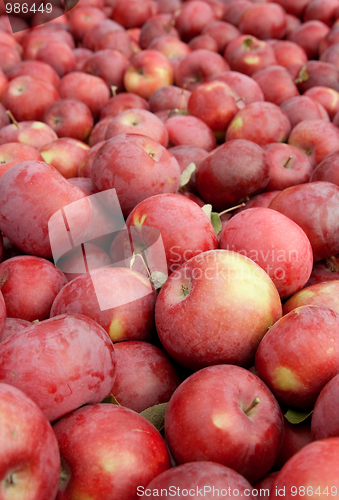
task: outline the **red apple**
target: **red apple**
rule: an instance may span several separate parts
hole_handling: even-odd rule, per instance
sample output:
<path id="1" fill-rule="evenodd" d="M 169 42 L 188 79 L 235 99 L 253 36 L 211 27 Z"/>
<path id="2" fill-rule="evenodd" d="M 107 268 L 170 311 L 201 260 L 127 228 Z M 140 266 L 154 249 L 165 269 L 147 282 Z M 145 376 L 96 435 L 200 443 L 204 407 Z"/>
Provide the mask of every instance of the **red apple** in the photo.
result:
<path id="1" fill-rule="evenodd" d="M 1 431 L 0 476 L 1 493 L 4 499 L 15 496 L 18 500 L 26 498 L 32 500 L 50 500 L 56 497 L 60 473 L 60 457 L 57 440 L 50 424 L 40 409 L 28 396 L 18 389 L 7 384 L 0 383 Z"/>
<path id="2" fill-rule="evenodd" d="M 45 162 L 54 167 L 66 178 L 76 177 L 78 174 L 78 169 L 90 148 L 89 146 L 82 142 L 72 138 L 65 138 L 63 139 L 58 139 L 49 143 L 42 147 L 39 151 Z"/>
<path id="3" fill-rule="evenodd" d="M 92 164 L 91 177 L 96 192 L 112 189 L 116 190 L 123 213 L 126 217 L 139 203 L 151 196 L 167 193 L 175 193 L 179 187 L 180 179 L 180 168 L 175 158 L 163 146 L 152 139 L 141 135 L 119 134 L 106 142 L 96 154 Z M 128 184 L 129 189 L 125 190 Z"/>
<path id="4" fill-rule="evenodd" d="M 110 19 L 104 19 L 91 27 L 87 29 L 82 40 L 84 47 L 94 52 L 97 48 L 97 45 L 101 40 L 103 38 L 109 33 L 113 31 L 124 31 L 124 28 L 118 23 Z"/>
<path id="5" fill-rule="evenodd" d="M 223 54 L 227 45 L 235 38 L 240 35 L 239 31 L 236 27 L 229 23 L 222 21 L 216 21 L 209 22 L 202 30 L 202 34 L 206 34 L 213 38 L 216 41 L 218 50 L 219 53 Z"/>
<path id="6" fill-rule="evenodd" d="M 257 39 L 256 37 L 248 35 L 241 35 L 230 42 L 226 47 L 224 56 L 230 66 L 231 70 L 246 74 L 246 75 L 251 76 L 257 71 L 271 65 L 277 64 L 273 48 L 266 41 Z"/>
<path id="7" fill-rule="evenodd" d="M 108 266 L 112 263 L 110 258 L 106 252 L 100 247 L 87 242 L 85 246 L 86 258 L 86 269 L 84 265 L 83 248 L 79 247 L 65 254 L 58 262 L 58 267 L 62 269 L 64 274 L 68 281 L 70 281 L 92 270 Z M 82 181 L 90 179 L 81 178 Z M 76 179 L 80 181 L 80 178 Z"/>
<path id="8" fill-rule="evenodd" d="M 99 77 L 76 71 L 77 72 L 72 72 L 66 75 L 61 79 L 58 89 L 61 98 L 76 99 L 87 105 L 94 117 L 99 117 L 101 110 L 108 102 L 110 95 L 109 89 L 104 81 Z"/>
<path id="9" fill-rule="evenodd" d="M 221 74 L 215 79 L 224 82 L 232 88 L 235 93 L 239 96 L 239 101 L 236 102 L 240 110 L 241 108 L 241 103 L 248 104 L 259 101 L 264 101 L 264 96 L 262 91 L 259 85 L 250 77 L 241 73 L 234 71 L 227 71 Z"/>
<path id="10" fill-rule="evenodd" d="M 330 182 L 339 186 L 338 165 L 339 159 L 339 155 L 337 151 L 325 157 L 325 159 L 320 163 L 318 165 L 313 171 L 311 178 L 311 182 L 319 181 L 323 181 Z"/>
<path id="11" fill-rule="evenodd" d="M 63 466 L 62 473 L 63 480 L 59 485 L 58 498 L 75 496 L 97 500 L 105 499 L 138 500 L 138 488 L 146 487 L 149 482 L 170 467 L 169 455 L 163 438 L 153 425 L 142 416 L 131 410 L 120 406 L 108 404 L 89 405 L 79 409 L 65 417 L 54 425 L 54 431 L 58 441 Z"/>
<path id="12" fill-rule="evenodd" d="M 252 141 L 261 146 L 274 142 L 285 142 L 290 134 L 291 126 L 288 117 L 277 105 L 267 102 L 254 102 L 249 104 L 243 109 L 239 111 L 228 127 L 226 134 L 226 141 L 234 139 L 244 139 Z"/>
<path id="13" fill-rule="evenodd" d="M 0 100 L 4 92 L 8 85 L 8 79 L 6 75 L 4 74 L 2 70 L 0 70 Z"/>
<path id="14" fill-rule="evenodd" d="M 293 296 L 284 304 L 283 309 L 284 314 L 286 314 L 300 306 L 309 305 L 322 306 L 327 307 L 337 313 L 339 313 L 339 302 L 338 298 L 339 284 L 339 280 L 319 283 L 304 288 Z"/>
<path id="15" fill-rule="evenodd" d="M 177 159 L 181 172 L 181 173 L 187 168 L 189 164 L 193 162 L 197 169 L 200 164 L 202 160 L 208 156 L 208 152 L 201 148 L 193 146 L 175 146 L 169 149 L 170 153 Z M 180 189 L 181 194 L 186 193 L 193 191 L 190 194 L 196 193 L 195 180 L 195 172 L 193 172 L 189 181 L 184 187 Z M 193 201 L 197 201 L 201 202 L 203 207 L 205 203 L 196 196 L 193 196 Z"/>
<path id="16" fill-rule="evenodd" d="M 0 334 L 2 334 L 5 328 L 7 312 L 6 314 L 6 307 L 4 299 L 2 294 L 0 290 Z"/>
<path id="17" fill-rule="evenodd" d="M 117 91 L 122 91 L 124 87 L 123 81 L 125 72 L 129 64 L 127 57 L 117 50 L 108 49 L 106 50 L 99 50 L 94 55 L 87 59 L 87 60 L 83 67 L 83 71 L 102 78 L 109 87 L 115 86 Z"/>
<path id="18" fill-rule="evenodd" d="M 166 119 L 165 124 L 168 134 L 169 142 L 169 146 L 176 146 L 185 145 L 204 148 L 204 149 L 209 152 L 213 150 L 216 146 L 216 140 L 212 130 L 201 120 L 194 116 L 182 115 L 178 114 Z"/>
<path id="19" fill-rule="evenodd" d="M 299 408 L 307 408 L 312 407 L 322 389 L 330 379 L 338 373 L 339 365 L 339 350 L 337 346 L 339 334 L 339 314 L 325 307 L 319 306 L 303 306 L 295 309 L 276 322 L 266 334 L 259 346 L 255 358 L 255 368 L 259 376 L 272 391 L 280 403 Z"/>
<path id="20" fill-rule="evenodd" d="M 107 128 L 105 136 L 105 141 L 117 135 L 126 134 L 142 135 L 150 138 L 162 145 L 162 146 L 167 147 L 168 143 L 168 133 L 164 124 L 159 118 L 149 111 L 142 109 L 133 108 L 122 112 L 112 118 Z"/>
<path id="21" fill-rule="evenodd" d="M 173 25 L 173 20 L 171 15 L 165 15 L 159 15 L 148 20 L 142 27 L 140 33 L 139 42 L 141 49 L 148 49 L 152 41 L 159 37 L 164 36 L 171 36 L 179 38 L 179 34 Z"/>
<path id="22" fill-rule="evenodd" d="M 318 102 L 305 95 L 300 96 L 292 97 L 282 103 L 281 104 L 281 108 L 289 118 L 292 128 L 293 128 L 299 123 L 303 121 L 316 120 L 322 120 L 326 122 L 330 121 L 328 114 L 324 107 Z"/>
<path id="23" fill-rule="evenodd" d="M 327 25 L 320 21 L 316 20 L 312 20 L 303 23 L 297 28 L 289 34 L 287 38 L 301 47 L 306 53 L 309 59 L 314 59 L 318 57 L 320 44 L 325 37 L 329 34 L 330 29 Z"/>
<path id="24" fill-rule="evenodd" d="M 175 19 L 175 26 L 179 33 L 182 40 L 187 42 L 196 36 L 200 34 L 205 26 L 216 19 L 216 18 L 212 9 L 206 2 L 195 0 L 183 4 L 183 7 Z"/>
<path id="25" fill-rule="evenodd" d="M 100 148 L 106 141 L 102 141 L 93 146 L 92 146 L 80 164 L 78 170 L 78 174 L 79 178 L 90 178 L 94 158 L 97 152 Z"/>
<path id="26" fill-rule="evenodd" d="M 319 86 L 320 87 L 313 87 L 306 91 L 304 95 L 314 100 L 319 103 L 325 108 L 333 122 L 337 113 L 339 112 L 339 92 L 333 89 L 327 87 L 323 87 Z M 339 123 L 335 123 L 336 125 Z"/>
<path id="27" fill-rule="evenodd" d="M 0 179 L 0 228 L 18 248 L 29 254 L 48 258 L 52 257 L 50 238 L 54 237 L 55 251 L 58 250 L 59 245 L 65 244 L 64 236 L 71 246 L 60 210 L 73 202 L 73 206 L 66 211 L 66 217 L 72 229 L 72 239 L 76 241 L 82 238 L 91 221 L 92 211 L 89 201 L 84 197 L 84 193 L 72 185 L 53 167 L 44 162 L 28 161 L 13 166 Z M 53 233 L 49 234 L 48 227 L 49 219 L 55 214 Z M 55 213 L 59 210 L 60 217 Z"/>
<path id="28" fill-rule="evenodd" d="M 337 43 L 328 47 L 322 54 L 320 58 L 321 61 L 326 62 L 332 64 L 337 67 L 339 66 L 339 62 L 338 51 L 339 44 Z"/>
<path id="29" fill-rule="evenodd" d="M 251 208 L 235 215 L 232 218 L 222 230 L 219 236 L 219 244 L 220 248 L 238 252 L 248 257 L 265 270 L 276 286 L 281 298 L 285 299 L 304 287 L 308 280 L 312 270 L 313 258 L 311 245 L 304 231 L 295 223 L 291 219 L 268 208 Z"/>
<path id="30" fill-rule="evenodd" d="M 310 0 L 305 9 L 303 16 L 304 21 L 314 20 L 315 19 L 323 22 L 331 27 L 336 19 L 337 10 L 339 7 L 339 0 Z"/>
<path id="31" fill-rule="evenodd" d="M 276 4 L 277 3 L 282 6 L 287 13 L 292 14 L 298 17 L 302 15 L 306 7 L 309 0 L 276 0 Z"/>
<path id="32" fill-rule="evenodd" d="M 0 145 L 3 145 L 15 142 L 27 145 L 38 150 L 42 146 L 58 138 L 56 134 L 47 124 L 37 121 L 24 121 L 17 124 L 11 124 L 4 127 L 0 130 Z"/>
<path id="33" fill-rule="evenodd" d="M 106 18 L 105 14 L 99 9 L 95 7 L 89 6 L 84 5 L 84 6 L 79 5 L 76 9 L 72 10 L 69 15 L 69 20 L 71 32 L 75 39 L 82 40 L 86 31 L 99 22 Z"/>
<path id="34" fill-rule="evenodd" d="M 44 122 L 52 128 L 60 138 L 64 137 L 71 138 L 81 141 L 85 141 L 88 137 L 93 127 L 93 118 L 90 110 L 86 104 L 76 99 L 59 99 L 47 109 L 44 115 Z"/>
<path id="35" fill-rule="evenodd" d="M 170 86 L 165 86 L 161 87 L 154 92 L 151 96 L 149 100 L 149 107 L 151 112 L 155 113 L 162 110 L 172 110 L 176 109 L 181 110 L 187 109 L 188 101 L 191 95 L 190 91 L 172 85 Z"/>
<path id="36" fill-rule="evenodd" d="M 235 1 L 227 2 L 225 9 L 222 19 L 227 22 L 235 26 L 238 26 L 239 21 L 242 15 L 246 9 L 252 6 L 252 2 L 247 0 L 239 0 Z"/>
<path id="37" fill-rule="evenodd" d="M 141 27 L 152 15 L 152 3 L 148 0 L 130 0 L 128 5 L 128 9 L 126 9 L 126 4 L 125 0 L 116 0 L 113 10 L 112 19 L 127 29 L 137 27 Z"/>
<path id="38" fill-rule="evenodd" d="M 50 64 L 51 67 L 55 69 L 60 78 L 66 74 L 75 69 L 76 64 L 76 60 L 73 51 L 66 43 L 54 42 L 49 42 L 42 46 L 37 53 L 36 60 L 44 62 Z"/>
<path id="39" fill-rule="evenodd" d="M 136 50 L 134 50 L 131 40 L 127 33 L 124 31 L 118 30 L 114 30 L 109 32 L 98 41 L 96 45 L 96 50 L 104 50 L 111 49 L 109 50 L 119 51 L 125 58 L 130 59 Z"/>
<path id="40" fill-rule="evenodd" d="M 175 391 L 168 405 L 165 417 L 165 433 L 171 453 L 178 464 L 205 461 L 216 462 L 231 468 L 241 474 L 252 483 L 262 478 L 271 468 L 280 450 L 283 436 L 283 417 L 278 404 L 270 391 L 260 379 L 249 371 L 239 367 L 230 365 L 219 365 L 201 370 L 187 378 Z M 201 405 L 201 394 L 204 394 L 204 405 Z"/>
<path id="41" fill-rule="evenodd" d="M 73 54 L 76 60 L 75 71 L 82 71 L 85 64 L 88 58 L 92 56 L 94 52 L 90 50 L 83 47 L 78 47 L 74 49 L 73 50 Z"/>
<path id="42" fill-rule="evenodd" d="M 313 442 L 304 447 L 285 464 L 272 485 L 271 498 L 278 498 L 282 495 L 288 500 L 295 498 L 301 499 L 306 491 L 309 496 L 319 495 L 319 498 L 327 498 L 327 495 L 337 496 L 337 480 L 335 471 L 337 470 L 338 462 L 339 438 L 331 438 Z"/>
<path id="43" fill-rule="evenodd" d="M 127 228 L 136 227 L 142 238 L 144 235 L 146 242 L 149 231 L 149 228 L 155 228 L 160 231 L 166 254 L 168 269 L 170 273 L 174 271 L 182 264 L 196 255 L 209 250 L 216 249 L 218 245 L 216 235 L 210 220 L 196 203 L 177 194 L 163 194 L 161 195 L 153 196 L 139 203 L 129 216 L 126 222 Z"/>
<path id="44" fill-rule="evenodd" d="M 10 80 L 16 78 L 20 76 L 29 76 L 34 77 L 40 80 L 51 84 L 57 86 L 60 80 L 59 76 L 56 72 L 50 65 L 40 61 L 30 60 L 22 61 L 17 64 L 11 68 L 7 75 Z"/>
<path id="45" fill-rule="evenodd" d="M 2 97 L 2 102 L 6 109 L 10 110 L 18 121 L 27 121 L 31 120 L 42 121 L 45 112 L 53 103 L 59 99 L 59 95 L 55 87 L 51 84 L 44 81 L 39 81 L 37 78 L 29 76 L 19 76 L 10 81 Z"/>
<path id="46" fill-rule="evenodd" d="M 28 326 L 31 326 L 31 322 L 24 320 L 16 318 L 8 318 L 7 316 L 6 320 L 5 327 L 3 331 L 0 336 L 0 342 L 17 333 L 24 329 Z"/>
<path id="47" fill-rule="evenodd" d="M 246 9 L 241 16 L 237 24 L 241 32 L 254 36 L 260 39 L 280 39 L 284 38 L 286 31 L 286 14 L 283 8 L 279 4 L 274 3 L 263 4 L 255 4 Z M 261 21 L 265 18 L 265 22 Z"/>
<path id="48" fill-rule="evenodd" d="M 274 51 L 275 57 L 278 64 L 279 65 L 287 68 L 293 64 L 299 63 L 300 64 L 305 64 L 308 59 L 307 55 L 303 48 L 299 45 L 291 41 L 287 40 L 271 40 L 270 44 Z"/>
<path id="49" fill-rule="evenodd" d="M 311 426 L 312 436 L 314 440 L 319 440 L 331 437 L 339 437 L 339 423 L 337 415 L 337 410 L 339 402 L 339 375 L 336 375 L 327 383 L 320 393 L 316 401 L 312 415 Z"/>
<path id="50" fill-rule="evenodd" d="M 230 68 L 224 58 L 219 54 L 208 51 L 208 50 L 201 49 L 193 51 L 180 61 L 175 73 L 175 80 L 177 85 L 188 90 L 192 90 L 200 84 L 216 77 Z"/>
<path id="51" fill-rule="evenodd" d="M 10 69 L 21 61 L 21 59 L 20 55 L 16 49 L 16 48 L 10 46 L 4 43 L 0 43 L 0 69 L 6 74 Z"/>
<path id="52" fill-rule="evenodd" d="M 22 43 L 22 46 L 24 50 L 24 59 L 27 60 L 31 59 L 35 59 L 37 53 L 40 48 L 45 44 L 52 41 L 58 41 L 62 43 L 66 43 L 73 49 L 75 46 L 74 38 L 67 30 L 61 29 L 56 30 L 48 29 L 44 25 L 44 27 L 35 29 L 27 33 Z"/>
<path id="53" fill-rule="evenodd" d="M 274 466 L 274 469 L 279 471 L 288 460 L 299 451 L 311 442 L 312 442 L 311 427 L 309 419 L 300 423 L 296 424 L 292 424 L 284 417 L 284 434 L 282 447 Z M 279 472 L 274 472 L 274 477 L 271 483 L 272 487 L 272 485 Z"/>
<path id="54" fill-rule="evenodd" d="M 189 41 L 188 45 L 192 51 L 197 50 L 202 50 L 200 49 L 208 50 L 212 52 L 218 52 L 218 47 L 217 43 L 210 35 L 206 34 L 202 34 L 193 38 Z"/>
<path id="55" fill-rule="evenodd" d="M 153 40 L 150 44 L 148 48 L 152 50 L 155 50 L 160 52 L 168 58 L 173 68 L 173 61 L 175 61 L 177 57 L 186 55 L 190 53 L 191 49 L 188 44 L 184 43 L 178 38 L 171 35 L 163 35 Z"/>
<path id="56" fill-rule="evenodd" d="M 300 91 L 304 92 L 313 87 L 320 86 L 325 86 L 331 88 L 335 90 L 339 90 L 339 68 L 338 68 L 332 64 L 320 61 L 308 61 L 300 70 L 295 81 Z"/>
<path id="57" fill-rule="evenodd" d="M 116 377 L 111 392 L 120 404 L 133 410 L 139 413 L 145 409 L 155 405 L 168 402 L 174 391 L 181 382 L 171 362 L 163 351 L 157 347 L 146 342 L 138 341 L 126 341 L 115 344 L 116 362 Z"/>
<path id="58" fill-rule="evenodd" d="M 108 115 L 107 117 L 100 120 L 99 120 L 93 128 L 89 137 L 88 142 L 89 146 L 91 147 L 97 144 L 97 143 L 105 141 L 105 137 L 108 126 L 112 120 L 112 117 Z"/>
<path id="59" fill-rule="evenodd" d="M 157 331 L 162 344 L 170 356 L 183 365 L 195 370 L 209 365 L 225 363 L 247 366 L 252 362 L 258 345 L 268 328 L 281 317 L 281 305 L 279 295 L 272 281 L 264 271 L 251 260 L 241 254 L 225 250 L 218 250 L 196 255 L 185 263 L 170 276 L 160 291 L 156 304 L 155 314 Z M 209 301 L 202 302 L 201 297 L 208 292 Z M 245 315 L 246 323 L 242 320 Z M 222 301 L 216 298 L 223 297 Z"/>
<path id="60" fill-rule="evenodd" d="M 206 500 L 211 500 L 216 496 L 222 495 L 234 499 L 238 491 L 241 496 L 246 496 L 251 500 L 255 499 L 251 494 L 252 487 L 246 479 L 234 470 L 228 467 L 209 461 L 198 461 L 173 467 L 167 471 L 160 474 L 148 484 L 147 488 L 139 488 L 138 493 L 154 500 L 162 491 L 171 492 L 171 495 L 179 498 L 184 496 L 186 492 L 192 497 L 203 496 Z"/>
<path id="61" fill-rule="evenodd" d="M 252 75 L 252 77 L 259 85 L 263 92 L 265 100 L 273 103 L 279 106 L 286 101 L 296 96 L 299 96 L 299 92 L 290 74 L 287 69 L 279 65 L 272 65 L 260 70 Z"/>
<path id="62" fill-rule="evenodd" d="M 149 106 L 147 101 L 141 97 L 135 94 L 126 92 L 121 93 L 113 96 L 108 102 L 101 110 L 100 119 L 108 117 L 114 118 L 117 115 L 122 112 L 132 108 L 138 108 L 148 110 Z"/>

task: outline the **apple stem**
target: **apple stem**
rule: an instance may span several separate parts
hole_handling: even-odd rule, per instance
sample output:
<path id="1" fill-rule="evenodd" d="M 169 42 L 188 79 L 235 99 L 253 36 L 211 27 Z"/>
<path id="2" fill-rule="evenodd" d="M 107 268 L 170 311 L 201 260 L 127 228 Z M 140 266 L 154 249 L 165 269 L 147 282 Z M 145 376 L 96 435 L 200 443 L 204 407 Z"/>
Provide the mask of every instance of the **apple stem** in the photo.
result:
<path id="1" fill-rule="evenodd" d="M 111 86 L 111 89 L 113 97 L 116 97 L 118 88 L 117 86 Z"/>
<path id="2" fill-rule="evenodd" d="M 245 39 L 243 43 L 245 47 L 251 50 L 253 45 L 253 39 L 250 35 L 249 37 Z"/>
<path id="3" fill-rule="evenodd" d="M 284 165 L 284 168 L 288 168 L 288 166 L 289 162 L 293 159 L 293 155 L 290 155 Z"/>
<path id="4" fill-rule="evenodd" d="M 238 205 L 225 210 L 219 213 L 218 212 L 219 217 L 225 214 L 226 213 L 230 212 L 234 210 L 245 206 L 245 203 L 242 203 Z"/>
<path id="5" fill-rule="evenodd" d="M 16 119 L 14 117 L 11 111 L 10 110 L 6 110 L 6 113 L 10 118 L 12 122 L 16 127 L 18 129 L 20 128 L 18 123 Z"/>
<path id="6" fill-rule="evenodd" d="M 35 320 L 34 321 L 33 319 L 32 324 L 36 324 L 40 322 L 39 321 L 38 319 Z"/>
<path id="7" fill-rule="evenodd" d="M 254 408 L 255 408 L 260 401 L 260 400 L 257 396 L 251 403 L 245 411 L 244 409 L 244 412 L 247 416 L 249 412 Z"/>
<path id="8" fill-rule="evenodd" d="M 331 256 L 331 257 L 325 260 L 325 264 L 328 269 L 332 272 L 338 272 L 339 270 L 339 264 L 335 256 Z"/>

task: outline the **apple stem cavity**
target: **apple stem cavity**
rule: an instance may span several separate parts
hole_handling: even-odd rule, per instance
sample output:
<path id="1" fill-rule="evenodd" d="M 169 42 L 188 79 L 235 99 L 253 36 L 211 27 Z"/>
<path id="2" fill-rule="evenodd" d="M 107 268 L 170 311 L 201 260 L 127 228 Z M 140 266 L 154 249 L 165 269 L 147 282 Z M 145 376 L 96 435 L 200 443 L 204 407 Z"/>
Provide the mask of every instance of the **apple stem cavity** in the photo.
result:
<path id="1" fill-rule="evenodd" d="M 250 404 L 246 410 L 244 410 L 244 412 L 248 417 L 249 412 L 253 409 L 259 404 L 260 400 L 257 396 L 256 398 L 254 398 L 252 402 Z"/>
<path id="2" fill-rule="evenodd" d="M 10 486 L 15 486 L 14 478 L 14 474 L 12 473 L 11 473 L 7 475 L 4 481 L 4 484 L 5 488 L 12 487 Z"/>
<path id="3" fill-rule="evenodd" d="M 18 123 L 17 121 L 10 110 L 6 110 L 6 113 L 10 118 L 12 122 L 16 127 L 18 129 L 20 128 Z"/>
<path id="4" fill-rule="evenodd" d="M 182 284 L 181 289 L 184 296 L 184 297 L 188 296 L 190 290 L 189 289 L 188 285 Z"/>
<path id="5" fill-rule="evenodd" d="M 292 159 L 293 159 L 293 155 L 290 155 L 287 160 L 283 166 L 285 167 L 283 168 L 289 168 L 289 164 Z"/>

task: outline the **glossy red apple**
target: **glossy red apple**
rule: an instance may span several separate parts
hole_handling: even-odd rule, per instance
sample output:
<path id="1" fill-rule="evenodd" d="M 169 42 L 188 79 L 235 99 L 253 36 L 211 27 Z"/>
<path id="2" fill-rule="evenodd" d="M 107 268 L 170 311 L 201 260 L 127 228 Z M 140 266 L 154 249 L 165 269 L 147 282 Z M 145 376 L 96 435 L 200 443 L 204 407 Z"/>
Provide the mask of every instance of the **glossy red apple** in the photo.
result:
<path id="1" fill-rule="evenodd" d="M 181 60 L 175 72 L 175 80 L 177 85 L 188 90 L 192 90 L 200 84 L 216 77 L 230 68 L 224 58 L 219 54 L 207 50 L 201 49 L 200 50 L 196 50 L 189 54 Z"/>
<path id="2" fill-rule="evenodd" d="M 258 84 L 262 90 L 266 101 L 271 102 L 279 106 L 287 100 L 299 95 L 299 92 L 290 74 L 287 69 L 279 65 L 272 65 L 260 70 L 252 75 L 252 77 Z"/>
<path id="3" fill-rule="evenodd" d="M 53 129 L 60 138 L 64 137 L 76 139 L 80 141 L 85 141 L 88 137 L 93 127 L 93 118 L 90 110 L 86 104 L 76 99 L 60 99 L 52 104 L 46 111 L 43 119 L 46 124 Z"/>
<path id="4" fill-rule="evenodd" d="M 182 40 L 186 42 L 200 34 L 205 26 L 216 19 L 212 8 L 206 2 L 195 0 L 183 4 L 183 7 L 175 19 L 175 26 L 179 33 Z"/>
<path id="5" fill-rule="evenodd" d="M 116 95 L 111 98 L 106 105 L 102 108 L 100 116 L 101 121 L 104 118 L 109 117 L 113 118 L 120 113 L 129 109 L 134 108 L 138 108 L 148 110 L 149 106 L 147 101 L 141 97 L 135 94 L 126 92 L 121 93 Z"/>
<path id="6" fill-rule="evenodd" d="M 216 148 L 216 140 L 213 132 L 207 124 L 195 116 L 183 115 L 178 114 L 171 117 L 164 122 L 168 133 L 169 143 L 169 147 L 176 146 L 184 146 L 182 145 L 199 147 L 209 152 Z"/>
<path id="7" fill-rule="evenodd" d="M 73 50 L 66 43 L 54 42 L 49 42 L 42 46 L 37 53 L 36 60 L 44 62 L 50 65 L 57 73 L 61 77 L 70 72 L 74 70 L 76 66 L 76 59 L 74 55 Z"/>
<path id="8" fill-rule="evenodd" d="M 38 150 L 42 146 L 58 138 L 53 129 L 43 122 L 35 121 L 24 121 L 16 124 L 11 124 L 4 127 L 0 130 L 0 145 L 3 145 L 15 142 L 27 145 Z"/>
<path id="9" fill-rule="evenodd" d="M 264 3 L 262 4 L 258 3 L 251 6 L 246 9 L 241 16 L 237 24 L 241 32 L 254 36 L 260 39 L 280 39 L 284 38 L 286 31 L 286 14 L 283 8 L 279 5 L 275 3 Z M 264 18 L 266 22 L 262 22 Z"/>
<path id="10" fill-rule="evenodd" d="M 250 35 L 241 35 L 230 42 L 226 47 L 224 56 L 230 66 L 231 70 L 246 74 L 246 75 L 251 76 L 257 71 L 271 65 L 276 65 L 277 63 L 273 49 L 267 42 Z"/>

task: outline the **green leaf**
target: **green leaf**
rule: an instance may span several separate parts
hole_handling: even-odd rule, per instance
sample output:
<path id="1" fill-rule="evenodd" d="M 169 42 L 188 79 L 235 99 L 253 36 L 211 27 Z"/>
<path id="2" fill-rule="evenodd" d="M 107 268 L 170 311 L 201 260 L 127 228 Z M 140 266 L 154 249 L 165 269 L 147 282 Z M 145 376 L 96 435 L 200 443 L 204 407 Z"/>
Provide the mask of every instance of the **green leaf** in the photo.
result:
<path id="1" fill-rule="evenodd" d="M 313 410 L 295 410 L 289 409 L 284 415 L 288 422 L 292 424 L 298 424 L 304 421 L 305 420 L 312 414 Z"/>
<path id="2" fill-rule="evenodd" d="M 112 394 L 111 394 L 105 398 L 101 403 L 109 404 L 113 404 L 116 405 L 121 406 L 120 404 Z"/>
<path id="3" fill-rule="evenodd" d="M 217 235 L 219 234 L 222 228 L 222 225 L 221 220 L 218 213 L 214 212 L 212 212 L 211 215 L 211 221 L 215 231 Z"/>
<path id="4" fill-rule="evenodd" d="M 164 284 L 168 278 L 168 275 L 163 273 L 159 271 L 153 271 L 150 278 L 152 282 L 155 289 L 160 289 Z"/>
<path id="5" fill-rule="evenodd" d="M 192 175 L 196 170 L 196 164 L 193 162 L 191 162 L 181 174 L 180 181 L 180 185 L 179 189 L 181 189 L 186 185 L 187 185 L 190 180 Z"/>
<path id="6" fill-rule="evenodd" d="M 140 414 L 156 427 L 159 432 L 164 428 L 164 419 L 168 403 L 162 403 L 148 408 L 142 411 Z"/>
<path id="7" fill-rule="evenodd" d="M 208 204 L 207 204 L 202 207 L 203 212 L 207 215 L 207 217 L 211 220 L 212 209 L 212 205 Z"/>

